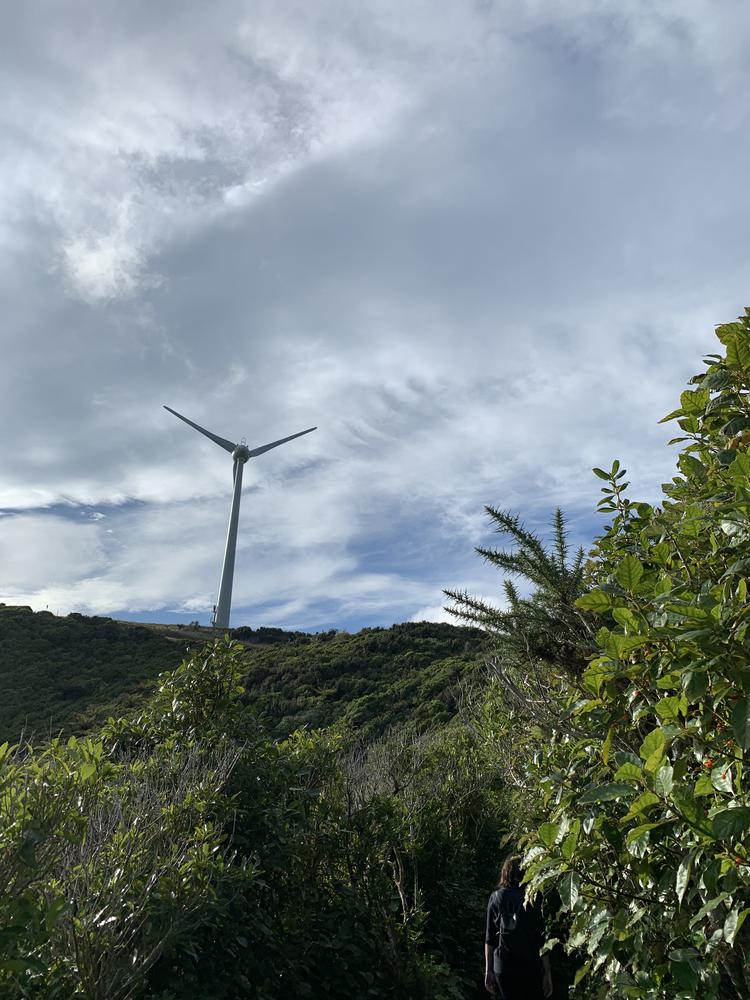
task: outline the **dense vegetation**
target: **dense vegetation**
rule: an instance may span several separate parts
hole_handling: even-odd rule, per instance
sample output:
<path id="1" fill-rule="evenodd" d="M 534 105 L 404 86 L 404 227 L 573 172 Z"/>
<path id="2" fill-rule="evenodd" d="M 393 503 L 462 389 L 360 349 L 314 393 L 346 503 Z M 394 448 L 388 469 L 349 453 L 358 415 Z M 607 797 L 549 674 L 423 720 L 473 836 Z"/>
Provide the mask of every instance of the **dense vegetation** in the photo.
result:
<path id="1" fill-rule="evenodd" d="M 73 614 L 61 619 L 48 612 L 33 613 L 27 608 L 0 605 L 0 684 L 3 694 L 0 704 L 0 740 L 17 741 L 21 732 L 38 737 L 77 732 L 98 721 L 103 722 L 112 711 L 123 711 L 142 703 L 160 672 L 177 666 L 184 655 L 185 643 L 177 643 L 147 628 L 120 624 L 109 619 Z"/>
<path id="2" fill-rule="evenodd" d="M 262 716 L 270 734 L 282 738 L 303 725 L 313 728 L 327 727 L 338 721 L 359 734 L 360 739 L 369 740 L 384 733 L 390 726 L 406 726 L 419 731 L 449 722 L 468 690 L 483 677 L 483 655 L 487 647 L 487 636 L 479 630 L 445 624 L 407 623 L 387 628 L 367 628 L 356 634 L 336 633 L 298 637 L 292 642 L 252 649 L 245 681 L 251 706 Z M 243 630 L 239 629 L 233 634 L 240 638 Z"/>
<path id="3" fill-rule="evenodd" d="M 231 636 L 246 645 L 245 669 L 246 703 L 262 716 L 269 734 L 281 738 L 301 727 L 322 728 L 339 721 L 369 740 L 396 725 L 420 730 L 449 721 L 482 665 L 487 638 L 480 630 L 444 624 L 406 623 L 388 629 L 372 628 L 353 634 L 333 632 L 310 634 L 267 628 L 236 628 Z M 27 736 L 80 735 L 99 727 L 107 718 L 143 706 L 161 672 L 177 666 L 190 646 L 202 645 L 209 630 L 145 627 L 75 614 L 63 618 L 0 605 L 0 682 L 4 695 L 0 708 L 0 740 L 17 741 L 23 729 Z"/>
<path id="4" fill-rule="evenodd" d="M 0 996 L 103 1000 L 275 1000 L 289 995 L 464 1000 L 481 994 L 482 911 L 502 849 L 523 842 L 530 892 L 542 894 L 550 919 L 550 948 L 566 947 L 579 1000 L 745 1000 L 750 994 L 750 789 L 743 765 L 750 747 L 750 600 L 750 313 L 717 331 L 724 353 L 710 356 L 669 418 L 680 425 L 678 471 L 658 504 L 631 501 L 620 463 L 594 471 L 604 484 L 600 510 L 611 518 L 590 554 L 569 552 L 564 517 L 558 510 L 549 547 L 513 514 L 488 507 L 490 520 L 512 549 L 480 549 L 481 556 L 528 586 L 506 580 L 503 608 L 460 592 L 448 593 L 457 616 L 481 627 L 490 644 L 491 678 L 472 684 L 483 635 L 424 624 L 343 636 L 277 636 L 276 645 L 217 644 L 196 649 L 175 672 L 164 674 L 140 715 L 110 720 L 90 738 L 0 749 Z M 556 963 L 559 996 L 564 995 L 562 968 Z"/>
<path id="5" fill-rule="evenodd" d="M 267 738 L 244 703 L 242 650 L 217 644 L 197 652 L 163 681 L 141 716 L 108 723 L 95 739 L 59 741 L 37 751 L 3 749 L 0 789 L 4 823 L 0 829 L 0 990 L 3 996 L 82 997 L 111 1000 L 135 996 L 164 1000 L 225 1000 L 248 997 L 269 1000 L 288 996 L 458 998 L 471 995 L 477 983 L 476 943 L 481 934 L 485 888 L 492 880 L 502 823 L 496 761 L 487 758 L 471 729 L 457 720 L 448 729 L 419 737 L 402 734 L 365 746 L 340 734 L 297 732 L 281 742 Z"/>

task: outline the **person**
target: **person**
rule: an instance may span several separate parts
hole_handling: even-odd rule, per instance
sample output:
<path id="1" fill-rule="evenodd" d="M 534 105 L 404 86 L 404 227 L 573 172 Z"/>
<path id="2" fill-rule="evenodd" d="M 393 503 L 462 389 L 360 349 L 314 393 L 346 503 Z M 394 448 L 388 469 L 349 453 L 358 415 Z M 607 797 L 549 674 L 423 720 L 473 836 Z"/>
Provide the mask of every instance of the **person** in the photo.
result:
<path id="1" fill-rule="evenodd" d="M 553 990 L 549 955 L 539 956 L 545 935 L 544 922 L 538 902 L 526 905 L 525 888 L 522 884 L 523 873 L 520 856 L 512 856 L 503 863 L 498 887 L 491 895 L 488 903 L 485 942 L 485 987 L 489 993 L 495 994 L 502 1000 L 541 1000 L 552 996 Z"/>

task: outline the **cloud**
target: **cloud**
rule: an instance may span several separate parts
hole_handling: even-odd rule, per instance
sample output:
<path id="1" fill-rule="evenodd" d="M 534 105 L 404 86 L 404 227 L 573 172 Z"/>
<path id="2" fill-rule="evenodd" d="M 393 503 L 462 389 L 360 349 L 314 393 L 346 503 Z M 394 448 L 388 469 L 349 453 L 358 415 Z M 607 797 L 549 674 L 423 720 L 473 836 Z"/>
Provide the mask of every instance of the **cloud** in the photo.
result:
<path id="1" fill-rule="evenodd" d="M 7 20 L 0 71 L 8 155 L 0 175 L 0 294 L 6 303 L 0 407 L 5 434 L 0 490 L 3 587 L 37 606 L 141 614 L 208 612 L 215 597 L 231 484 L 228 456 L 161 409 L 164 402 L 226 437 L 259 444 L 317 423 L 319 431 L 253 461 L 247 471 L 234 606 L 242 620 L 326 627 L 437 612 L 443 585 L 491 593 L 498 583 L 471 552 L 488 534 L 483 504 L 513 507 L 542 529 L 558 503 L 569 510 L 578 541 L 592 537 L 597 487 L 588 470 L 618 457 L 630 468 L 636 493 L 654 497 L 673 464 L 659 420 L 712 345 L 711 324 L 731 318 L 746 304 L 746 208 L 748 14 L 737 5 L 717 20 L 705 2 L 609 5 L 575 2 L 445 4 L 369 2 L 352 7 L 331 3 L 118 4 L 110 0 L 91 19 L 82 3 L 58 12 L 37 2 L 17 6 Z"/>

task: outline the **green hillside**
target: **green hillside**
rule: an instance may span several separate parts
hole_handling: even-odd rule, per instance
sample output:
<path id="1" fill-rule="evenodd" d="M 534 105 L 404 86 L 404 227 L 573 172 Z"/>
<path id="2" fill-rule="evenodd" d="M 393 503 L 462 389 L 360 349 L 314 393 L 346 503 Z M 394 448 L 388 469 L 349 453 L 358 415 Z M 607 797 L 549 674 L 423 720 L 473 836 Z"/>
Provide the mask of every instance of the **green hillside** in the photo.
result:
<path id="1" fill-rule="evenodd" d="M 369 739 L 382 733 L 390 726 L 408 724 L 418 729 L 447 722 L 454 714 L 465 683 L 478 675 L 487 641 L 486 634 L 476 629 L 433 623 L 405 623 L 386 628 L 368 628 L 354 634 L 329 632 L 314 636 L 297 636 L 291 642 L 251 649 L 247 682 L 249 698 L 263 717 L 268 731 L 279 739 L 300 726 L 319 728 L 341 720 Z M 242 639 L 245 629 L 236 629 L 235 636 Z"/>
<path id="2" fill-rule="evenodd" d="M 17 740 L 22 730 L 38 739 L 59 732 L 79 732 L 112 711 L 123 712 L 142 702 L 159 672 L 174 668 L 183 657 L 187 645 L 144 627 L 133 627 L 104 618 L 76 615 L 57 617 L 47 612 L 34 613 L 25 608 L 0 606 L 0 742 Z"/>
<path id="3" fill-rule="evenodd" d="M 332 632 L 314 635 L 271 629 L 236 628 L 233 635 L 246 646 L 248 702 L 259 710 L 272 734 L 281 738 L 300 726 L 315 728 L 343 720 L 368 737 L 409 720 L 417 729 L 448 720 L 454 713 L 462 679 L 477 671 L 486 639 L 480 631 L 443 624 L 409 623 L 386 629 L 367 629 L 355 634 Z M 190 647 L 214 637 L 211 629 L 133 624 L 75 614 L 60 618 L 46 612 L 34 613 L 24 608 L 0 606 L 0 741 L 17 739 L 22 730 L 38 738 L 57 733 L 79 733 L 94 727 L 111 714 L 123 714 L 143 704 L 159 673 L 175 668 Z"/>

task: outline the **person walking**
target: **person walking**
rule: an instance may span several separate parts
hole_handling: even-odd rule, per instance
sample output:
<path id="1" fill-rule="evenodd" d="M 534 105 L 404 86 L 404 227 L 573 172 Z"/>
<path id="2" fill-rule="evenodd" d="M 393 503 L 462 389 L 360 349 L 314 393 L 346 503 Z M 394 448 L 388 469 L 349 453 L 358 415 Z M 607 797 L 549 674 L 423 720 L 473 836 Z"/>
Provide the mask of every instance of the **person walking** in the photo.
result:
<path id="1" fill-rule="evenodd" d="M 541 1000 L 552 997 L 553 989 L 549 955 L 540 956 L 540 950 L 544 942 L 545 932 L 543 917 L 538 902 L 526 905 L 520 856 L 512 856 L 503 863 L 498 888 L 491 894 L 488 905 L 485 940 L 485 987 L 488 992 L 496 995 L 502 1000 Z"/>

